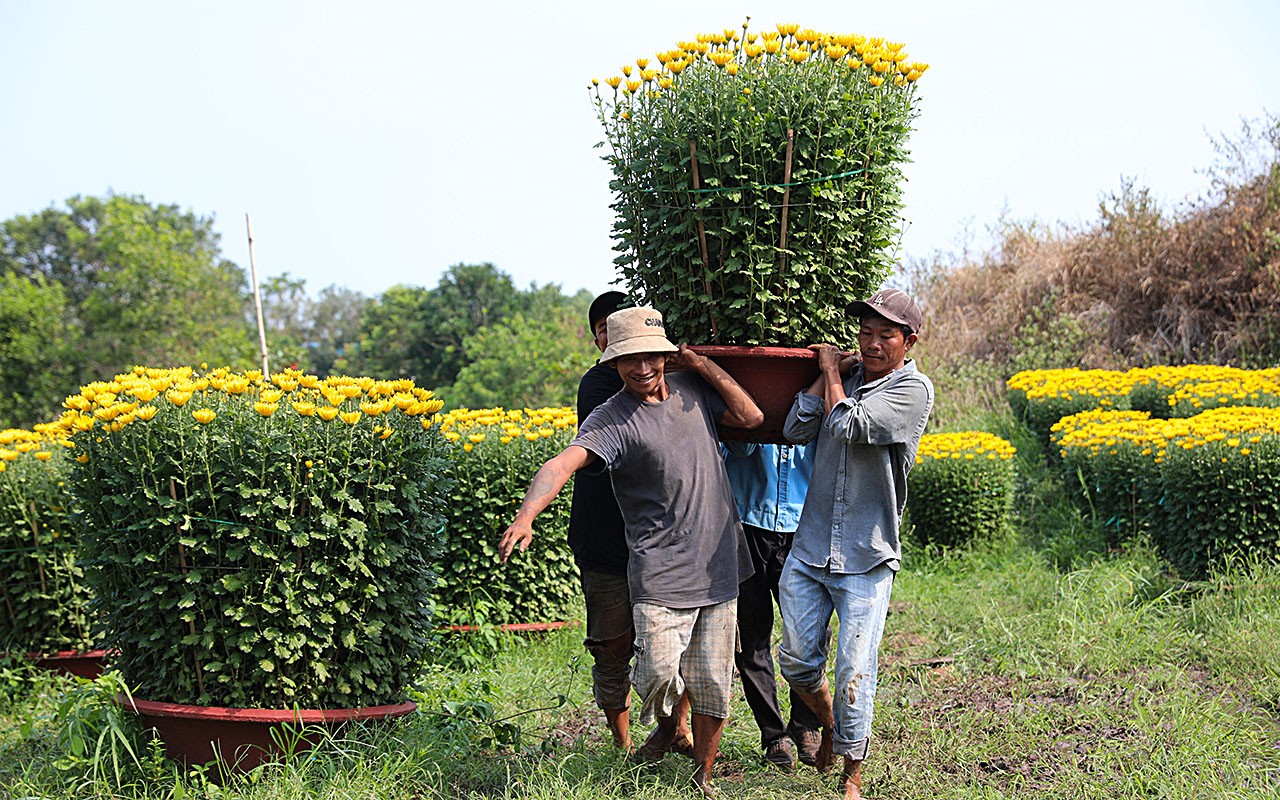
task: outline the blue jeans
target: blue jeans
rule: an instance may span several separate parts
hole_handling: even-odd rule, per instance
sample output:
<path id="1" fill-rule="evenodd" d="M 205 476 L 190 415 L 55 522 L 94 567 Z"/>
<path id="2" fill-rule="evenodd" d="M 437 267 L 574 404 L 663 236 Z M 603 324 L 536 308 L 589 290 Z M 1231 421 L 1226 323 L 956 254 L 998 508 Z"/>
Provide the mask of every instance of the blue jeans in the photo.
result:
<path id="1" fill-rule="evenodd" d="M 840 622 L 836 651 L 835 686 L 832 693 L 835 728 L 833 752 L 858 760 L 865 759 L 868 752 L 878 668 L 878 651 L 888 610 L 894 571 L 885 563 L 864 574 L 838 574 L 800 562 L 793 554 L 784 565 L 779 586 L 783 628 L 779 659 L 782 674 L 791 686 L 802 692 L 815 693 L 826 687 L 827 629 L 833 611 Z"/>

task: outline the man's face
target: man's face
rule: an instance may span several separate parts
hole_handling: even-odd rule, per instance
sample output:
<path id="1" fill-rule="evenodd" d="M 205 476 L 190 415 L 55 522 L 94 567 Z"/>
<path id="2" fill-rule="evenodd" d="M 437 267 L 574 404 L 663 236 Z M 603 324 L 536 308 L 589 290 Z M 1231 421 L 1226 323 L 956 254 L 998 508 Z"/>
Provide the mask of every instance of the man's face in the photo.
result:
<path id="1" fill-rule="evenodd" d="M 652 397 L 660 397 L 663 390 L 666 358 L 666 353 L 639 353 L 620 357 L 613 362 L 624 384 L 624 390 L 633 396 L 643 400 Z"/>
<path id="2" fill-rule="evenodd" d="M 917 339 L 917 335 L 913 333 L 905 337 L 901 326 L 887 319 L 877 316 L 869 316 L 861 319 L 858 340 L 867 381 L 878 379 L 904 366 L 906 354 Z"/>
<path id="3" fill-rule="evenodd" d="M 607 328 L 607 316 L 597 321 L 594 327 L 594 342 L 598 349 L 602 352 L 606 349 L 608 343 Z"/>

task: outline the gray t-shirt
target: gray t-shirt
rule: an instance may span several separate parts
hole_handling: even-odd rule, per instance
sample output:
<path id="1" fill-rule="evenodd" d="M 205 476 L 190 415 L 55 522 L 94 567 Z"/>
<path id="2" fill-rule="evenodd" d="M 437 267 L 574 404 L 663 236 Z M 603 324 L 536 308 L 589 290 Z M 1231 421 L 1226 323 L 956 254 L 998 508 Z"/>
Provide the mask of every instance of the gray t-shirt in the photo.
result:
<path id="1" fill-rule="evenodd" d="M 628 575 L 632 602 L 649 602 L 672 608 L 698 608 L 737 598 L 739 582 L 752 574 L 752 567 L 716 436 L 716 424 L 728 408 L 721 396 L 693 372 L 667 373 L 668 398 L 660 403 L 644 403 L 622 390 L 597 408 L 581 424 L 573 443 L 594 453 L 609 472 L 625 524 L 629 552 Z"/>

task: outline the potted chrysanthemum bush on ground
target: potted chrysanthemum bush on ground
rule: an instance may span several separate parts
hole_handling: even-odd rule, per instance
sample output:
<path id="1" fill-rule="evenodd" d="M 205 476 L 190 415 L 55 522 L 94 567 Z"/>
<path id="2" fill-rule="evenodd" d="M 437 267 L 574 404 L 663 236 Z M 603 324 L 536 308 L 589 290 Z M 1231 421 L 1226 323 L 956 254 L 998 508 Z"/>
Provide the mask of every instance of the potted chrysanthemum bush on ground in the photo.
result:
<path id="1" fill-rule="evenodd" d="M 205 762 L 213 756 L 209 735 L 165 731 L 174 706 L 214 707 L 213 722 L 226 722 L 249 709 L 286 710 L 284 719 L 315 720 L 407 713 L 406 690 L 417 678 L 431 629 L 430 606 L 444 492 L 443 440 L 431 419 L 442 403 L 410 382 L 338 377 L 323 380 L 288 370 L 267 378 L 255 372 L 138 369 L 107 382 L 90 384 L 66 401 L 68 409 L 58 423 L 70 437 L 77 466 L 71 479 L 82 522 L 82 549 L 101 612 L 104 639 L 119 652 L 115 662 L 138 699 L 131 702 L 160 731 L 173 757 Z M 222 759 L 244 758 L 223 739 Z M 199 744 L 194 753 L 173 749 L 175 740 Z M 343 716 L 332 709 L 362 709 Z"/>
<path id="2" fill-rule="evenodd" d="M 72 463 L 67 452 L 68 441 L 45 424 L 33 428 L 0 430 L 0 651 L 23 656 L 44 667 L 92 678 L 101 672 L 103 651 L 95 648 L 91 628 L 90 594 L 77 553 L 77 528 L 72 519 L 72 497 L 66 482 Z"/>

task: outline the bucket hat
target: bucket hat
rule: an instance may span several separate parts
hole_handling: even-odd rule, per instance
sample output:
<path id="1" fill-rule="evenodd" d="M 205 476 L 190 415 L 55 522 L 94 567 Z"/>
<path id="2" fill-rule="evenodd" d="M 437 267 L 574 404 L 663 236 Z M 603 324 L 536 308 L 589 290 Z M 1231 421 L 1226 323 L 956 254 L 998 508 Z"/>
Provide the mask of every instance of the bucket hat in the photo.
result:
<path id="1" fill-rule="evenodd" d="M 675 352 L 679 349 L 666 338 L 662 315 L 651 307 L 632 307 L 618 310 L 607 318 L 608 345 L 601 357 L 601 361 L 610 362 L 623 356 L 641 353 L 664 353 Z"/>

